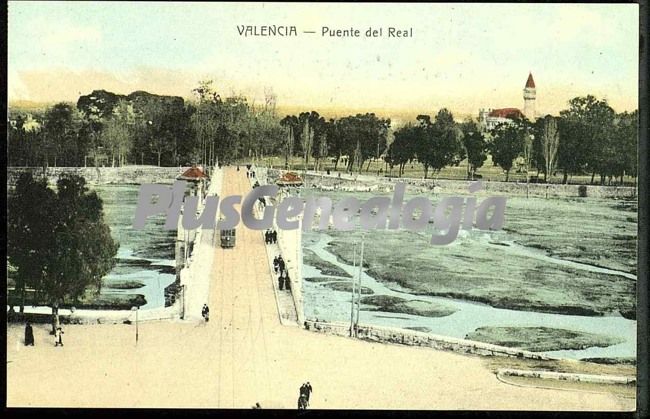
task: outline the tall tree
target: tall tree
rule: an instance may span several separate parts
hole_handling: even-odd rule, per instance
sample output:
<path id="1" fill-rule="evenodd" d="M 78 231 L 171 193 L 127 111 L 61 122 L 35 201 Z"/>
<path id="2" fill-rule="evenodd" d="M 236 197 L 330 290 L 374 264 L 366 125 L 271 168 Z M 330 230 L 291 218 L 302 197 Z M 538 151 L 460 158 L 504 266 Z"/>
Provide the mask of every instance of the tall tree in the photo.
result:
<path id="1" fill-rule="evenodd" d="M 7 203 L 7 255 L 9 263 L 16 268 L 15 275 L 16 290 L 21 296 L 20 313 L 24 310 L 26 287 L 39 289 L 48 269 L 50 248 L 54 240 L 54 233 L 52 226 L 55 222 L 56 211 L 54 211 L 56 199 L 53 189 L 49 189 L 46 176 L 35 180 L 30 172 L 24 172 L 19 175 L 14 189 L 9 191 Z"/>
<path id="2" fill-rule="evenodd" d="M 539 137 L 541 146 L 544 166 L 544 181 L 547 182 L 549 177 L 552 175 L 555 168 L 560 140 L 558 125 L 555 117 L 548 115 L 541 119 L 541 125 L 537 132 L 537 136 Z"/>
<path id="3" fill-rule="evenodd" d="M 134 142 L 136 117 L 132 104 L 124 100 L 120 100 L 116 105 L 112 114 L 106 121 L 101 136 L 105 148 L 110 151 L 111 157 L 111 164 L 114 168 L 117 158 L 117 164 L 121 166 L 126 163 L 126 157 L 131 150 Z"/>
<path id="4" fill-rule="evenodd" d="M 414 159 L 418 148 L 418 143 L 422 140 L 421 129 L 419 126 L 415 126 L 411 124 L 408 124 L 396 130 L 394 134 L 394 140 L 388 148 L 385 159 L 389 165 L 391 174 L 394 166 L 398 165 L 398 175 L 400 178 L 403 174 L 405 165 Z"/>
<path id="5" fill-rule="evenodd" d="M 569 108 L 560 112 L 560 117 L 564 120 L 560 124 L 560 134 L 563 141 L 567 140 L 568 150 L 563 150 L 561 143 L 559 155 L 565 167 L 570 167 L 575 174 L 583 164 L 575 165 L 576 161 L 584 164 L 584 169 L 590 171 L 592 184 L 594 177 L 599 172 L 603 184 L 611 161 L 612 143 L 614 132 L 614 123 L 615 113 L 605 100 L 599 100 L 593 96 L 589 95 L 584 97 L 577 97 L 569 100 Z M 582 156 L 573 156 L 574 152 Z"/>
<path id="6" fill-rule="evenodd" d="M 502 168 L 506 173 L 506 183 L 509 179 L 509 174 L 513 165 L 514 159 L 521 155 L 524 151 L 525 139 L 526 134 L 520 121 L 516 121 L 513 123 L 502 123 L 496 126 L 492 133 L 493 138 L 489 145 L 489 149 L 491 153 L 493 162 Z"/>
<path id="7" fill-rule="evenodd" d="M 487 158 L 487 142 L 474 121 L 470 120 L 461 124 L 461 129 L 463 133 L 462 141 L 468 161 L 468 179 L 474 180 L 477 170 L 482 167 Z"/>
<path id="8" fill-rule="evenodd" d="M 110 234 L 110 227 L 104 222 L 102 201 L 95 192 L 88 192 L 84 178 L 76 175 L 63 175 L 58 179 L 56 195 L 41 181 L 35 181 L 29 174 L 20 177 L 15 190 L 10 196 L 10 204 L 9 223 L 12 236 L 11 243 L 17 246 L 10 258 L 21 278 L 32 276 L 32 284 L 51 305 L 53 318 L 53 328 L 58 327 L 59 321 L 58 309 L 67 300 L 75 301 L 91 288 L 99 292 L 102 278 L 114 267 L 118 246 Z M 36 205 L 32 202 L 30 206 L 44 208 L 45 210 L 30 209 L 24 212 L 16 211 L 28 200 L 36 197 L 45 200 Z M 26 235 L 31 235 L 38 238 L 38 243 L 34 240 L 19 241 Z"/>
<path id="9" fill-rule="evenodd" d="M 437 114 L 433 123 L 428 115 L 419 115 L 417 118 L 422 135 L 422 139 L 419 143 L 417 156 L 419 162 L 423 164 L 424 168 L 424 177 L 427 178 L 429 169 L 432 169 L 436 174 L 445 167 L 451 165 L 458 165 L 464 157 L 464 149 L 461 141 L 462 137 L 462 132 L 455 122 L 452 113 L 448 110 L 443 108 Z"/>

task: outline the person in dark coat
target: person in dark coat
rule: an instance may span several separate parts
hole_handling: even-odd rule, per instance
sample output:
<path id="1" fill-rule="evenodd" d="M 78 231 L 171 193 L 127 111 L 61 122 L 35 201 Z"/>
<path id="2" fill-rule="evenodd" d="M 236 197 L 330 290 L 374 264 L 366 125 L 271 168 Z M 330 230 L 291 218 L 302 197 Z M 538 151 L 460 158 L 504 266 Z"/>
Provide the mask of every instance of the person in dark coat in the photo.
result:
<path id="1" fill-rule="evenodd" d="M 57 327 L 56 331 L 55 332 L 55 347 L 58 346 L 63 346 L 62 339 L 62 334 L 64 334 L 64 333 L 61 327 Z"/>
<path id="2" fill-rule="evenodd" d="M 269 232 L 267 229 L 264 234 L 265 242 L 265 244 L 269 244 Z"/>
<path id="3" fill-rule="evenodd" d="M 272 236 L 272 243 L 277 243 L 277 231 L 273 230 L 271 234 Z"/>
<path id="4" fill-rule="evenodd" d="M 279 290 L 283 290 L 284 288 L 284 279 L 281 273 L 278 278 L 278 284 Z"/>
<path id="5" fill-rule="evenodd" d="M 308 402 L 309 402 L 310 396 L 313 390 L 311 385 L 309 381 L 304 384 L 305 388 L 305 394 Z"/>
<path id="6" fill-rule="evenodd" d="M 281 274 L 285 269 L 285 263 L 281 255 L 280 257 L 279 255 L 278 260 L 279 270 Z"/>
<path id="7" fill-rule="evenodd" d="M 208 304 L 204 304 L 203 308 L 202 309 L 202 316 L 205 320 L 207 323 L 209 320 L 209 309 L 207 305 Z"/>
<path id="8" fill-rule="evenodd" d="M 34 340 L 33 329 L 30 323 L 31 322 L 27 322 L 25 328 L 25 346 L 34 346 Z"/>
<path id="9" fill-rule="evenodd" d="M 287 290 L 291 290 L 289 277 L 287 272 L 286 270 L 282 272 L 281 277 L 282 280 L 284 284 L 284 288 Z"/>
<path id="10" fill-rule="evenodd" d="M 273 262 L 274 271 L 277 275 L 279 267 L 278 257 L 276 256 L 273 261 Z"/>
<path id="11" fill-rule="evenodd" d="M 298 410 L 306 410 L 308 406 L 308 401 L 305 395 L 303 394 L 299 396 L 298 403 Z"/>

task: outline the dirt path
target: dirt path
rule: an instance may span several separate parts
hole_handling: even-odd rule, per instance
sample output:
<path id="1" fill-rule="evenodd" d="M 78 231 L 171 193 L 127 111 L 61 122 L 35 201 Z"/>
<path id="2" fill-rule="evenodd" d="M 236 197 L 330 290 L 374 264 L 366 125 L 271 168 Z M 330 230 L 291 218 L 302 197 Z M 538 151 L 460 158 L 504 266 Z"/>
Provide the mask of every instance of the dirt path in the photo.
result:
<path id="1" fill-rule="evenodd" d="M 299 328 L 280 326 L 261 232 L 238 227 L 235 249 L 216 249 L 210 293 L 211 321 L 207 324 L 156 322 L 141 324 L 136 347 L 134 325 L 71 325 L 66 328 L 65 347 L 56 349 L 45 325 L 35 326 L 36 347 L 22 347 L 22 327 L 9 327 L 7 343 L 7 405 L 12 406 L 157 407 L 249 408 L 258 401 L 264 408 L 296 408 L 298 389 L 303 382 L 310 381 L 314 389 L 311 400 L 311 408 L 438 409 L 617 410 L 634 408 L 634 401 L 612 395 L 518 387 L 500 383 L 479 358 L 428 349 L 372 343 L 308 332 Z M 244 170 L 225 169 L 222 196 L 247 193 L 249 189 Z"/>

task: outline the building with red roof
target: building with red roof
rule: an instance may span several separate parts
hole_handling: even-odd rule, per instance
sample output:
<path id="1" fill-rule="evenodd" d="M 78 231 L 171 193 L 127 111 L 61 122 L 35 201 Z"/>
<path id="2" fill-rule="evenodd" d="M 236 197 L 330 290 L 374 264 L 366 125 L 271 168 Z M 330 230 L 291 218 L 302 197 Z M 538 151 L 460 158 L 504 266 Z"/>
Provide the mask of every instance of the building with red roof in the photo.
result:
<path id="1" fill-rule="evenodd" d="M 188 169 L 182 174 L 177 177 L 178 180 L 182 180 L 191 181 L 197 182 L 203 179 L 209 179 L 208 175 L 200 168 L 195 165 Z"/>
<path id="2" fill-rule="evenodd" d="M 536 120 L 535 100 L 536 102 L 536 86 L 531 72 L 526 81 L 523 93 L 524 101 L 524 106 L 523 110 L 512 107 L 496 109 L 488 108 L 483 108 L 479 110 L 479 127 L 484 131 L 489 131 L 493 129 L 498 125 L 502 123 L 511 123 L 515 120 L 523 119 L 525 118 L 531 121 Z"/>

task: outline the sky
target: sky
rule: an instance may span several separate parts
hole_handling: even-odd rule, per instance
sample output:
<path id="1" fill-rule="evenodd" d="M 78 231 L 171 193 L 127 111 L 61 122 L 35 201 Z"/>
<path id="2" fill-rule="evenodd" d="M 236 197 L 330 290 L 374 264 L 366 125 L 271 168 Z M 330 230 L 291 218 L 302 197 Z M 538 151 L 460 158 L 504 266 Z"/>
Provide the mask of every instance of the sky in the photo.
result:
<path id="1" fill-rule="evenodd" d="M 213 3 L 10 2 L 8 21 L 8 93 L 10 102 L 25 101 L 42 102 L 73 101 L 97 88 L 124 94 L 137 90 L 188 97 L 199 80 L 212 79 L 223 97 L 232 93 L 243 94 L 255 101 L 263 101 L 265 91 L 273 90 L 281 109 L 314 109 L 334 116 L 351 111 L 371 111 L 394 118 L 422 113 L 432 113 L 445 106 L 457 114 L 476 115 L 479 108 L 523 107 L 522 89 L 531 71 L 537 87 L 537 113 L 558 113 L 572 97 L 589 94 L 606 99 L 617 112 L 638 108 L 638 4 L 363 4 Z M 237 25 L 285 25 L 297 27 L 297 37 L 240 37 Z M 339 38 L 320 35 L 323 26 L 335 29 L 358 28 L 362 34 L 370 27 L 384 29 L 382 38 Z M 413 30 L 413 38 L 387 38 L 387 27 Z"/>

